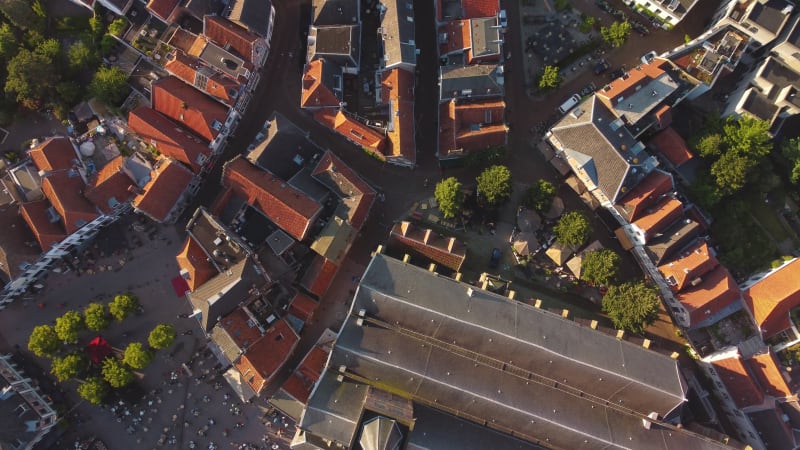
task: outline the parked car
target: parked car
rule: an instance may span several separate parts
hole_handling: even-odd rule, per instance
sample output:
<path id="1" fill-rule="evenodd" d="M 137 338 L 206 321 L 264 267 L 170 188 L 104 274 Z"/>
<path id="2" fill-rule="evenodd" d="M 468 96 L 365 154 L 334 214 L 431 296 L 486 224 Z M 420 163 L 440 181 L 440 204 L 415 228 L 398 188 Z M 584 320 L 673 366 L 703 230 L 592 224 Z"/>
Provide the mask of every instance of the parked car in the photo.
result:
<path id="1" fill-rule="evenodd" d="M 594 67 L 594 73 L 597 75 L 601 74 L 608 70 L 611 66 L 610 65 L 605 59 L 601 59 L 599 63 Z"/>
<path id="2" fill-rule="evenodd" d="M 610 77 L 612 81 L 623 76 L 626 72 L 626 70 L 624 66 L 621 67 L 613 71 L 610 75 Z"/>
<path id="3" fill-rule="evenodd" d="M 508 24 L 507 19 L 507 15 L 506 10 L 500 10 L 499 13 L 499 21 L 500 25 L 503 29 L 507 28 Z"/>
<path id="4" fill-rule="evenodd" d="M 648 64 L 652 62 L 657 55 L 658 54 L 654 51 L 650 51 L 644 55 L 640 58 L 642 63 L 644 64 Z"/>
<path id="5" fill-rule="evenodd" d="M 583 87 L 579 93 L 580 96 L 583 97 L 590 95 L 596 91 L 596 87 L 594 83 L 590 81 L 590 83 Z"/>
<path id="6" fill-rule="evenodd" d="M 641 22 L 635 21 L 630 21 L 631 25 L 632 28 L 638 33 L 642 36 L 646 36 L 649 34 L 649 30 L 646 25 L 642 24 Z"/>
<path id="7" fill-rule="evenodd" d="M 489 268 L 497 268 L 499 265 L 502 254 L 502 251 L 498 248 L 494 248 L 492 251 L 489 263 Z"/>
<path id="8" fill-rule="evenodd" d="M 581 100 L 581 96 L 578 94 L 574 94 L 561 105 L 558 110 L 561 114 L 565 114 L 578 104 L 579 104 Z"/>

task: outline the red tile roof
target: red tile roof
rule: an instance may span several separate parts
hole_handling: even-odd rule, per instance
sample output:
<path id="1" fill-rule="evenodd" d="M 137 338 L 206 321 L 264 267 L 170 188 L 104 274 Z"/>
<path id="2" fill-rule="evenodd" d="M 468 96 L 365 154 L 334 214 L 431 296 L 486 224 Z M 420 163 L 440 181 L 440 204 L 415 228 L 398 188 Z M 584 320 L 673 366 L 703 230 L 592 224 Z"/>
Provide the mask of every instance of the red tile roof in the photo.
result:
<path id="1" fill-rule="evenodd" d="M 238 346 L 240 350 L 244 350 L 250 347 L 262 338 L 262 334 L 258 327 L 252 325 L 250 317 L 243 308 L 238 308 L 225 316 L 219 321 L 219 325 L 223 328 L 234 343 Z"/>
<path id="2" fill-rule="evenodd" d="M 693 282 L 701 277 L 720 264 L 714 256 L 710 254 L 708 245 L 706 241 L 700 241 L 685 251 L 680 257 L 665 265 L 659 266 L 659 270 L 669 283 L 673 292 L 678 292 L 688 287 Z"/>
<path id="3" fill-rule="evenodd" d="M 211 154 L 211 150 L 205 142 L 187 130 L 151 108 L 140 106 L 129 113 L 128 122 L 130 131 L 136 133 L 148 144 L 152 145 L 162 154 L 175 159 L 191 167 L 196 174 L 202 170 L 202 164 L 198 162 L 198 158 L 208 158 Z"/>
<path id="4" fill-rule="evenodd" d="M 765 394 L 777 398 L 785 398 L 793 395 L 792 391 L 787 383 L 786 379 L 774 354 L 770 348 L 769 351 L 752 356 L 747 362 L 748 366 Z"/>
<path id="5" fill-rule="evenodd" d="M 52 173 L 42 180 L 42 191 L 54 208 L 62 218 L 67 233 L 70 234 L 98 217 L 97 208 L 82 195 L 86 186 L 79 175 L 72 176 L 66 171 Z"/>
<path id="6" fill-rule="evenodd" d="M 343 136 L 366 150 L 373 152 L 382 153 L 386 145 L 386 137 L 382 134 L 363 124 L 346 114 L 341 110 L 337 110 L 329 108 L 314 111 L 314 119 Z"/>
<path id="7" fill-rule="evenodd" d="M 192 237 L 187 237 L 184 245 L 180 253 L 176 256 L 176 260 L 180 269 L 188 274 L 185 278 L 189 288 L 192 292 L 207 281 L 219 274 L 209 260 L 207 255 L 199 244 Z"/>
<path id="8" fill-rule="evenodd" d="M 456 104 L 455 99 L 440 105 L 439 155 L 444 156 L 466 152 L 484 150 L 491 147 L 505 145 L 508 130 L 504 123 L 505 103 L 501 100 L 488 100 L 465 104 Z"/>
<path id="9" fill-rule="evenodd" d="M 48 139 L 41 143 L 37 146 L 29 150 L 29 154 L 34 163 L 39 170 L 51 171 L 61 169 L 67 169 L 74 165 L 73 160 L 76 160 L 78 157 L 72 144 L 68 138 L 60 137 Z"/>
<path id="10" fill-rule="evenodd" d="M 357 200 L 356 206 L 348 210 L 348 220 L 353 228 L 360 230 L 363 226 L 367 218 L 376 196 L 376 191 L 368 184 L 350 167 L 328 149 L 312 172 L 312 176 L 318 176 L 324 173 L 328 173 L 331 180 L 338 180 L 338 185 L 347 184 L 347 188 L 351 190 L 349 193 L 341 193 Z"/>
<path id="11" fill-rule="evenodd" d="M 117 156 L 100 169 L 90 180 L 84 194 L 95 206 L 105 213 L 109 213 L 113 211 L 113 207 L 110 203 L 112 198 L 118 203 L 123 203 L 133 198 L 133 194 L 131 190 L 134 184 L 130 177 L 121 170 L 124 163 L 125 158 L 121 156 Z"/>
<path id="12" fill-rule="evenodd" d="M 205 83 L 204 92 L 225 104 L 231 107 L 235 102 L 241 87 L 240 82 L 218 72 L 214 71 Z M 168 56 L 168 60 L 164 67 L 168 71 L 185 82 L 194 86 L 198 70 L 207 67 L 197 58 L 186 54 L 180 51 L 176 51 Z"/>
<path id="13" fill-rule="evenodd" d="M 149 0 L 146 7 L 150 12 L 165 21 L 169 21 L 170 16 L 179 3 L 179 0 Z"/>
<path id="14" fill-rule="evenodd" d="M 500 9 L 498 0 L 462 0 L 461 5 L 464 12 L 464 18 L 470 19 L 490 17 L 497 16 Z"/>
<path id="15" fill-rule="evenodd" d="M 744 362 L 738 354 L 734 357 L 718 360 L 712 362 L 717 374 L 727 389 L 731 397 L 739 408 L 762 404 L 764 400 L 764 396 L 754 378 L 750 376 Z"/>
<path id="16" fill-rule="evenodd" d="M 460 241 L 452 237 L 440 237 L 439 233 L 429 229 L 419 228 L 405 220 L 394 225 L 390 233 L 390 242 L 400 243 L 403 247 L 411 249 L 420 255 L 436 263 L 458 272 L 466 258 L 466 246 Z"/>
<path id="17" fill-rule="evenodd" d="M 632 190 L 623 197 L 617 204 L 617 208 L 624 217 L 629 221 L 633 221 L 643 216 L 647 208 L 654 204 L 660 197 L 673 189 L 673 179 L 668 173 L 658 170 L 654 170 Z"/>
<path id="18" fill-rule="evenodd" d="M 658 151 L 671 163 L 676 167 L 680 166 L 693 158 L 693 154 L 689 150 L 685 140 L 671 126 L 656 134 L 651 140 L 648 145 Z"/>
<path id="19" fill-rule="evenodd" d="M 647 211 L 643 216 L 636 220 L 633 224 L 644 232 L 645 242 L 649 241 L 654 235 L 673 223 L 681 217 L 683 213 L 683 205 L 679 200 L 669 197 L 656 204 L 652 209 Z"/>
<path id="20" fill-rule="evenodd" d="M 187 128 L 208 141 L 212 141 L 220 132 L 217 128 L 221 128 L 225 123 L 227 115 L 227 108 L 191 86 L 185 83 L 176 77 L 170 76 L 157 81 L 152 84 L 152 103 L 153 109 Z"/>
<path id="21" fill-rule="evenodd" d="M 329 88 L 323 82 L 323 67 L 326 62 L 322 59 L 317 59 L 307 64 L 303 76 L 301 91 L 301 107 L 305 108 L 324 107 L 338 107 L 341 102 Z"/>
<path id="22" fill-rule="evenodd" d="M 260 394 L 263 389 L 292 355 L 299 341 L 299 337 L 284 319 L 280 319 L 268 329 L 262 338 L 258 340 L 247 349 L 234 364 L 244 379 L 256 393 Z"/>
<path id="23" fill-rule="evenodd" d="M 329 288 L 338 271 L 338 267 L 334 263 L 319 255 L 317 255 L 310 266 L 306 271 L 301 281 L 301 285 L 307 290 L 321 300 Z"/>
<path id="24" fill-rule="evenodd" d="M 736 282 L 724 266 L 719 265 L 701 277 L 701 282 L 695 286 L 689 287 L 675 296 L 687 310 L 690 317 L 690 324 L 695 325 L 701 323 L 707 318 L 717 313 L 733 303 L 738 301 L 740 292 Z"/>
<path id="25" fill-rule="evenodd" d="M 644 64 L 630 71 L 624 76 L 616 79 L 604 88 L 597 91 L 598 98 L 611 108 L 617 106 L 619 97 L 628 97 L 639 88 L 645 86 L 665 73 L 660 66 L 664 63 L 652 63 L 650 64 Z"/>
<path id="26" fill-rule="evenodd" d="M 405 70 L 396 68 L 382 74 L 381 89 L 383 102 L 390 104 L 390 113 L 391 117 L 390 124 L 391 129 L 387 130 L 390 146 L 385 152 L 386 157 L 399 160 L 410 165 L 416 165 L 416 150 L 414 124 L 414 75 Z"/>
<path id="27" fill-rule="evenodd" d="M 286 183 L 269 172 L 259 169 L 242 157 L 238 157 L 225 164 L 223 172 L 223 185 L 232 188 L 252 206 L 256 207 L 278 226 L 298 240 L 302 240 L 308 237 L 311 227 L 321 211 L 322 206 L 304 193 Z"/>
<path id="28" fill-rule="evenodd" d="M 186 190 L 193 177 L 192 173 L 189 169 L 172 159 L 161 157 L 151 173 L 151 180 L 144 188 L 144 192 L 134 197 L 133 206 L 158 221 L 163 221 L 167 219 L 170 212 Z"/>
<path id="29" fill-rule="evenodd" d="M 304 322 L 307 322 L 312 316 L 319 304 L 313 299 L 308 296 L 298 292 L 291 301 L 289 305 L 289 312 Z"/>
<path id="30" fill-rule="evenodd" d="M 466 51 L 471 49 L 471 30 L 469 20 L 452 20 L 439 27 L 438 34 L 440 37 L 446 35 L 447 41 L 439 44 L 440 54 L 442 56 L 454 53 Z"/>
<path id="31" fill-rule="evenodd" d="M 219 16 L 210 16 L 208 15 L 204 17 L 204 33 L 211 41 L 224 48 L 228 45 L 237 53 L 246 60 L 251 63 L 255 63 L 255 46 L 260 38 L 257 34 L 253 33 L 229 20 Z"/>
<path id="32" fill-rule="evenodd" d="M 790 327 L 789 311 L 800 305 L 800 259 L 795 259 L 756 283 L 742 293 L 744 301 L 762 332 L 764 340 Z"/>
<path id="33" fill-rule="evenodd" d="M 307 403 L 309 397 L 315 383 L 320 377 L 328 358 L 329 353 L 323 348 L 319 346 L 315 346 L 304 358 L 302 362 L 282 386 L 283 390 L 302 403 Z"/>
<path id="34" fill-rule="evenodd" d="M 47 210 L 50 206 L 46 199 L 33 202 L 20 204 L 20 213 L 30 228 L 43 251 L 47 251 L 54 245 L 66 238 L 66 234 L 62 226 L 57 222 L 54 223 L 49 221 Z"/>

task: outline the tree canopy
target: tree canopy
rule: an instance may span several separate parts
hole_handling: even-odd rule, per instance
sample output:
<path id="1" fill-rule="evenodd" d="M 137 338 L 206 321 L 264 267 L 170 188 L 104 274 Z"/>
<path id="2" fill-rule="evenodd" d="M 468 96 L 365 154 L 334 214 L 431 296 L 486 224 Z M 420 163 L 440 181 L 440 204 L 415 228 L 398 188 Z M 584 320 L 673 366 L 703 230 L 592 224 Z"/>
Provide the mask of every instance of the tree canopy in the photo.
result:
<path id="1" fill-rule="evenodd" d="M 544 179 L 540 179 L 529 187 L 526 193 L 525 200 L 525 206 L 538 212 L 546 212 L 550 209 L 552 202 L 556 195 L 556 188 L 552 183 Z"/>
<path id="2" fill-rule="evenodd" d="M 131 383 L 135 377 L 132 371 L 120 361 L 112 356 L 103 360 L 102 370 L 102 374 L 105 381 L 114 388 L 121 388 Z"/>
<path id="3" fill-rule="evenodd" d="M 584 254 L 581 263 L 581 279 L 597 285 L 608 285 L 617 278 L 621 257 L 615 252 L 609 249 L 602 249 Z"/>
<path id="4" fill-rule="evenodd" d="M 511 175 L 510 171 L 506 166 L 498 165 L 494 165 L 484 170 L 477 178 L 477 190 L 479 194 L 489 206 L 496 206 L 509 198 L 512 192 Z"/>
<path id="5" fill-rule="evenodd" d="M 560 85 L 563 80 L 560 74 L 557 66 L 552 66 L 548 65 L 543 68 L 542 73 L 539 79 L 538 86 L 541 89 L 552 89 L 556 88 Z"/>
<path id="6" fill-rule="evenodd" d="M 434 195 L 440 211 L 446 219 L 454 218 L 462 209 L 464 196 L 462 190 L 462 184 L 454 177 L 449 177 L 437 183 Z"/>
<path id="7" fill-rule="evenodd" d="M 87 43 L 81 40 L 75 42 L 68 48 L 67 55 L 68 64 L 70 68 L 76 71 L 84 70 L 88 68 L 92 68 L 96 62 L 96 55 L 95 50 L 90 47 Z"/>
<path id="8" fill-rule="evenodd" d="M 13 30 L 10 25 L 6 23 L 2 23 L 0 26 L 0 59 L 7 61 L 18 51 L 19 43 Z"/>
<path id="9" fill-rule="evenodd" d="M 789 161 L 789 165 L 791 169 L 789 175 L 792 183 L 797 184 L 800 180 L 800 138 L 794 138 L 784 142 L 781 147 L 782 155 Z"/>
<path id="10" fill-rule="evenodd" d="M 172 325 L 164 324 L 159 324 L 151 331 L 148 337 L 148 342 L 151 347 L 158 350 L 170 347 L 174 342 L 176 338 L 176 331 Z"/>
<path id="11" fill-rule="evenodd" d="M 148 365 L 149 365 L 153 358 L 153 354 L 145 348 L 143 344 L 138 342 L 132 342 L 125 349 L 123 358 L 123 362 L 134 369 L 143 369 Z"/>
<path id="12" fill-rule="evenodd" d="M 116 65 L 111 67 L 101 67 L 99 68 L 89 86 L 89 92 L 103 102 L 113 105 L 119 105 L 125 98 L 129 91 L 127 84 L 127 75 Z"/>
<path id="13" fill-rule="evenodd" d="M 55 330 L 59 339 L 67 343 L 77 343 L 79 332 L 85 328 L 82 315 L 75 311 L 68 311 L 60 317 L 56 318 L 55 326 Z"/>
<path id="14" fill-rule="evenodd" d="M 77 376 L 86 369 L 88 363 L 86 359 L 83 355 L 77 353 L 73 353 L 62 358 L 55 357 L 52 361 L 51 368 L 51 373 L 56 377 L 59 382 L 63 382 L 68 380 Z"/>
<path id="15" fill-rule="evenodd" d="M 36 356 L 42 357 L 54 355 L 61 347 L 61 342 L 54 328 L 49 325 L 39 325 L 34 328 L 29 338 L 28 349 L 33 352 Z"/>
<path id="16" fill-rule="evenodd" d="M 11 24 L 22 30 L 30 30 L 28 29 L 40 30 L 44 30 L 44 11 L 39 0 L 29 1 L 31 0 L 2 0 L 0 3 L 0 11 Z"/>
<path id="17" fill-rule="evenodd" d="M 138 299 L 132 294 L 128 293 L 129 294 L 122 294 L 116 295 L 114 299 L 108 306 L 110 314 L 118 321 L 122 321 L 136 311 L 139 307 Z"/>
<path id="18" fill-rule="evenodd" d="M 608 27 L 601 27 L 601 35 L 604 41 L 609 45 L 615 48 L 622 46 L 626 41 L 630 34 L 632 28 L 630 23 L 627 20 L 622 22 L 615 21 Z"/>
<path id="19" fill-rule="evenodd" d="M 128 22 L 124 17 L 119 17 L 109 24 L 108 29 L 108 33 L 115 36 L 120 36 L 127 26 Z"/>
<path id="20" fill-rule="evenodd" d="M 97 332 L 104 330 L 110 324 L 110 320 L 105 304 L 94 302 L 96 303 L 91 303 L 83 310 L 85 325 L 89 330 Z"/>
<path id="21" fill-rule="evenodd" d="M 654 322 L 658 316 L 660 301 L 657 290 L 653 287 L 647 285 L 642 281 L 632 283 L 627 283 L 617 286 L 611 286 L 603 298 L 602 303 L 602 308 L 612 320 L 616 328 L 638 333 L 643 332 L 645 328 Z"/>
<path id="22" fill-rule="evenodd" d="M 558 223 L 554 226 L 553 230 L 556 237 L 556 241 L 564 245 L 577 247 L 583 245 L 588 239 L 592 232 L 591 224 L 588 219 L 583 213 L 577 211 L 573 211 L 565 214 L 559 219 Z"/>
<path id="23" fill-rule="evenodd" d="M 100 377 L 91 377 L 77 387 L 77 391 L 80 397 L 96 405 L 102 403 L 109 390 L 108 384 Z"/>
<path id="24" fill-rule="evenodd" d="M 9 62 L 7 66 L 8 73 L 4 89 L 8 94 L 14 94 L 17 102 L 24 107 L 33 110 L 40 108 L 58 79 L 57 72 L 51 67 L 52 61 L 46 56 L 22 48 Z"/>

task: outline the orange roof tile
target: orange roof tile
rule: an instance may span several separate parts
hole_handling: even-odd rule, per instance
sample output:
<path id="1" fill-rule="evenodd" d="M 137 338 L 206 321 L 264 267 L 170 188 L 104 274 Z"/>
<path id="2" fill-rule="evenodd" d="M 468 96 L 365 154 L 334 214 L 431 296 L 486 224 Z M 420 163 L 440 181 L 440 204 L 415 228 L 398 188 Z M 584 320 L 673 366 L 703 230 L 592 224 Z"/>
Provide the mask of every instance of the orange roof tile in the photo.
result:
<path id="1" fill-rule="evenodd" d="M 750 369 L 764 393 L 776 398 L 785 398 L 793 395 L 793 394 L 785 379 L 775 355 L 770 348 L 769 351 L 752 356 L 747 362 Z"/>
<path id="2" fill-rule="evenodd" d="M 91 179 L 85 191 L 84 195 L 88 199 L 97 207 L 105 213 L 109 213 L 113 211 L 113 205 L 117 203 L 123 203 L 133 198 L 133 194 L 131 190 L 134 184 L 130 177 L 121 170 L 124 162 L 124 157 L 117 156 L 100 169 Z"/>
<path id="3" fill-rule="evenodd" d="M 440 105 L 439 154 L 443 156 L 459 153 L 486 149 L 493 146 L 505 145 L 508 128 L 504 125 L 505 103 L 501 100 L 492 100 L 478 101 L 466 104 L 456 104 L 455 99 Z"/>
<path id="4" fill-rule="evenodd" d="M 200 59 L 186 54 L 180 51 L 176 51 L 168 56 L 168 60 L 164 66 L 165 69 L 186 83 L 194 86 L 198 70 L 208 67 L 202 63 Z M 235 102 L 241 87 L 241 83 L 233 79 L 218 72 L 214 71 L 205 83 L 204 92 L 227 105 L 232 106 Z"/>
<path id="5" fill-rule="evenodd" d="M 304 358 L 298 367 L 282 386 L 283 390 L 302 403 L 307 403 L 309 396 L 314 385 L 320 377 L 328 358 L 329 353 L 323 347 L 315 346 Z"/>
<path id="6" fill-rule="evenodd" d="M 743 292 L 744 301 L 762 332 L 763 337 L 767 339 L 790 327 L 789 313 L 791 309 L 800 306 L 800 259 L 795 259 L 756 283 Z"/>
<path id="7" fill-rule="evenodd" d="M 219 325 L 223 328 L 236 345 L 242 350 L 248 349 L 263 337 L 258 327 L 251 326 L 250 320 L 250 316 L 245 312 L 243 308 L 237 308 L 225 316 L 219 321 Z"/>
<path id="8" fill-rule="evenodd" d="M 713 361 L 712 363 L 718 375 L 736 404 L 740 408 L 756 405 L 760 405 L 764 400 L 764 396 L 755 381 L 750 375 L 741 357 L 738 355 L 734 357 Z"/>
<path id="9" fill-rule="evenodd" d="M 407 221 L 395 223 L 390 232 L 390 242 L 398 243 L 435 263 L 446 267 L 458 273 L 466 258 L 466 247 L 464 243 L 453 237 L 439 237 L 439 233 L 435 232 L 431 229 L 419 228 Z"/>
<path id="10" fill-rule="evenodd" d="M 664 157 L 677 167 L 687 162 L 694 157 L 689 150 L 685 140 L 672 127 L 668 127 L 657 134 L 651 139 L 648 145 L 663 154 Z"/>
<path id="11" fill-rule="evenodd" d="M 209 260 L 208 256 L 200 245 L 192 237 L 187 237 L 184 245 L 180 253 L 176 256 L 176 260 L 180 269 L 187 272 L 188 277 L 185 277 L 188 287 L 192 292 L 200 286 L 218 274 L 215 268 Z"/>
<path id="12" fill-rule="evenodd" d="M 690 322 L 693 326 L 700 323 L 717 313 L 738 300 L 740 292 L 736 282 L 724 266 L 719 265 L 701 277 L 701 282 L 695 286 L 690 287 L 677 294 L 676 297 L 689 312 Z"/>
<path id="13" fill-rule="evenodd" d="M 98 217 L 97 208 L 82 195 L 83 191 L 86 187 L 81 177 L 77 175 L 72 176 L 67 172 L 53 172 L 42 180 L 42 190 L 44 194 L 61 217 L 67 233 L 70 234 Z"/>
<path id="14" fill-rule="evenodd" d="M 716 267 L 719 263 L 714 255 L 710 254 L 708 245 L 706 241 L 701 241 L 688 249 L 678 258 L 667 264 L 663 265 L 658 268 L 670 285 L 673 292 L 678 292 L 688 287 L 694 281 Z"/>
<path id="15" fill-rule="evenodd" d="M 629 97 L 631 93 L 637 90 L 637 86 L 641 87 L 648 84 L 653 80 L 664 74 L 664 70 L 661 69 L 661 64 L 652 63 L 650 64 L 644 64 L 628 72 L 625 76 L 618 78 L 610 83 L 606 88 L 600 89 L 597 93 L 598 98 L 608 106 L 612 108 L 618 104 L 618 99 L 620 96 Z"/>
<path id="16" fill-rule="evenodd" d="M 314 119 L 332 129 L 346 138 L 365 149 L 375 152 L 382 152 L 386 144 L 386 138 L 380 133 L 350 117 L 341 110 L 336 110 L 329 108 L 314 111 Z"/>
<path id="17" fill-rule="evenodd" d="M 323 69 L 326 62 L 322 59 L 318 59 L 311 62 L 306 65 L 301 88 L 301 107 L 305 108 L 322 107 L 338 107 L 341 102 L 328 87 L 323 82 Z"/>
<path id="18" fill-rule="evenodd" d="M 287 361 L 295 349 L 299 341 L 299 337 L 284 319 L 280 319 L 268 329 L 262 338 L 258 340 L 247 349 L 234 364 L 244 379 L 256 393 L 260 394 L 263 389 Z"/>
<path id="19" fill-rule="evenodd" d="M 136 133 L 148 144 L 152 145 L 162 154 L 175 159 L 189 166 L 196 173 L 201 172 L 202 166 L 199 160 L 205 161 L 211 154 L 211 150 L 207 144 L 199 138 L 163 115 L 148 107 L 140 106 L 129 113 L 128 122 L 130 131 Z"/>
<path id="20" fill-rule="evenodd" d="M 656 202 L 660 197 L 673 189 L 673 179 L 668 173 L 658 170 L 653 170 L 648 176 L 618 202 L 617 208 L 629 221 L 633 221 L 644 215 L 646 209 Z"/>
<path id="21" fill-rule="evenodd" d="M 318 176 L 324 173 L 330 174 L 331 181 L 338 181 L 336 185 L 348 184 L 347 188 L 352 190 L 347 194 L 352 198 L 357 198 L 357 203 L 355 207 L 348 210 L 348 219 L 352 227 L 359 231 L 362 228 L 367 218 L 376 196 L 376 191 L 368 184 L 351 168 L 329 150 L 327 150 L 311 174 L 314 176 Z"/>
<path id="22" fill-rule="evenodd" d="M 317 255 L 304 275 L 301 281 L 301 285 L 309 292 L 316 295 L 319 300 L 325 295 L 338 271 L 336 264 L 320 255 Z"/>
<path id="23" fill-rule="evenodd" d="M 382 94 L 382 100 L 390 105 L 390 129 L 386 131 L 391 145 L 385 152 L 387 157 L 394 158 L 413 166 L 416 162 L 416 150 L 414 124 L 414 78 L 412 74 L 402 69 L 396 68 L 387 72 L 383 72 L 381 84 Z"/>
<path id="24" fill-rule="evenodd" d="M 500 8 L 498 0 L 462 0 L 461 5 L 464 12 L 464 17 L 469 19 L 490 17 L 497 16 Z"/>
<path id="25" fill-rule="evenodd" d="M 136 196 L 133 201 L 133 206 L 158 221 L 165 221 L 167 217 L 188 187 L 194 176 L 189 169 L 172 159 L 161 157 L 151 173 L 151 180 L 144 188 L 144 192 Z"/>
<path id="26" fill-rule="evenodd" d="M 232 188 L 252 206 L 256 207 L 277 225 L 289 234 L 299 240 L 305 239 L 322 209 L 320 204 L 308 196 L 267 171 L 261 170 L 242 157 L 238 157 L 225 164 L 223 172 L 223 185 Z"/>
<path id="27" fill-rule="evenodd" d="M 164 20 L 164 21 L 168 21 L 170 16 L 177 6 L 180 0 L 149 0 L 146 7 L 151 13 Z"/>
<path id="28" fill-rule="evenodd" d="M 74 165 L 73 161 L 78 159 L 78 157 L 72 144 L 68 138 L 62 137 L 58 137 L 48 139 L 28 151 L 31 158 L 38 169 L 48 171 L 63 169 L 68 169 Z"/>
<path id="29" fill-rule="evenodd" d="M 20 213 L 32 231 L 43 252 L 48 250 L 54 245 L 66 238 L 66 234 L 62 226 L 57 222 L 50 222 L 47 212 L 50 205 L 45 199 L 34 202 L 24 203 L 20 205 Z"/>
<path id="30" fill-rule="evenodd" d="M 312 316 L 318 306 L 317 302 L 308 296 L 298 292 L 291 301 L 289 307 L 289 312 L 304 322 L 307 322 Z"/>
<path id="31" fill-rule="evenodd" d="M 452 20 L 439 27 L 438 32 L 439 37 L 447 35 L 447 40 L 443 43 L 439 43 L 440 53 L 443 56 L 451 53 L 462 52 L 471 48 L 471 32 L 469 20 Z"/>
<path id="32" fill-rule="evenodd" d="M 227 108 L 212 99 L 198 90 L 175 77 L 171 76 L 158 80 L 152 84 L 152 103 L 153 109 L 187 128 L 208 141 L 212 141 L 219 133 L 226 120 L 227 114 Z"/>
<path id="33" fill-rule="evenodd" d="M 645 236 L 645 242 L 649 241 L 654 235 L 681 217 L 683 213 L 683 204 L 678 200 L 670 197 L 661 201 L 643 216 L 636 220 L 633 224 L 643 231 Z"/>
<path id="34" fill-rule="evenodd" d="M 260 38 L 257 34 L 253 33 L 229 20 L 220 16 L 212 16 L 208 15 L 204 17 L 204 35 L 213 42 L 222 47 L 228 46 L 250 63 L 255 63 L 257 42 Z"/>

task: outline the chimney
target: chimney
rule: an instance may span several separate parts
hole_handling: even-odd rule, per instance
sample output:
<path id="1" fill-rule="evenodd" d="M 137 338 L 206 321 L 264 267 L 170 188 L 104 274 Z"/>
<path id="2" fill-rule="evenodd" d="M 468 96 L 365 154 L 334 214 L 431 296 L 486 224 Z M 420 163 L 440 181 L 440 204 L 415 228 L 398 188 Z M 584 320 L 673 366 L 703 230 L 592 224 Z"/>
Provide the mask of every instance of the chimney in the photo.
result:
<path id="1" fill-rule="evenodd" d="M 542 304 L 542 300 L 540 299 L 536 299 L 534 306 L 537 308 L 541 308 Z"/>
<path id="2" fill-rule="evenodd" d="M 436 270 L 436 265 L 435 263 L 431 263 L 428 268 L 429 272 L 435 272 Z"/>
<path id="3" fill-rule="evenodd" d="M 694 279 L 693 279 L 691 283 L 690 283 L 692 287 L 699 285 L 701 282 L 702 284 L 702 277 L 698 277 Z"/>
<path id="4" fill-rule="evenodd" d="M 484 280 L 482 284 L 481 289 L 486 290 L 487 290 L 489 283 L 489 281 L 488 280 Z"/>
<path id="5" fill-rule="evenodd" d="M 378 245 L 375 251 L 372 256 L 373 256 L 376 254 L 382 254 L 384 249 L 383 245 Z"/>
<path id="6" fill-rule="evenodd" d="M 616 337 L 618 340 L 622 340 L 623 339 L 625 334 L 624 330 L 618 330 L 616 336 Z"/>
<path id="7" fill-rule="evenodd" d="M 565 319 L 568 319 L 569 317 L 569 310 L 567 309 L 562 309 L 561 317 Z"/>
<path id="8" fill-rule="evenodd" d="M 411 226 L 411 223 L 407 221 L 402 221 L 400 224 L 400 232 L 402 236 L 406 236 Z"/>
<path id="9" fill-rule="evenodd" d="M 679 353 L 677 352 L 673 352 L 670 356 L 671 359 L 676 360 L 679 358 Z"/>
<path id="10" fill-rule="evenodd" d="M 455 281 L 459 281 L 460 282 L 462 278 L 462 273 L 460 272 L 456 272 L 454 276 Z"/>
<path id="11" fill-rule="evenodd" d="M 403 258 L 403 262 L 407 264 L 410 260 L 410 255 L 408 254 L 404 254 Z"/>
<path id="12" fill-rule="evenodd" d="M 596 320 L 592 320 L 590 323 L 590 328 L 594 330 L 597 330 L 598 326 L 598 321 Z"/>
<path id="13" fill-rule="evenodd" d="M 425 232 L 423 239 L 423 243 L 425 244 L 429 244 L 433 231 L 430 229 L 426 229 Z"/>
<path id="14" fill-rule="evenodd" d="M 448 243 L 448 247 L 447 245 L 448 252 L 452 253 L 453 251 L 453 249 L 456 243 L 456 238 L 452 237 L 450 237 Z"/>
<path id="15" fill-rule="evenodd" d="M 642 341 L 642 346 L 647 349 L 649 349 L 651 345 L 651 340 L 648 339 L 644 339 L 643 343 Z"/>
<path id="16" fill-rule="evenodd" d="M 515 298 L 515 294 L 516 294 L 514 290 L 509 290 L 507 295 L 509 299 L 513 300 Z"/>

